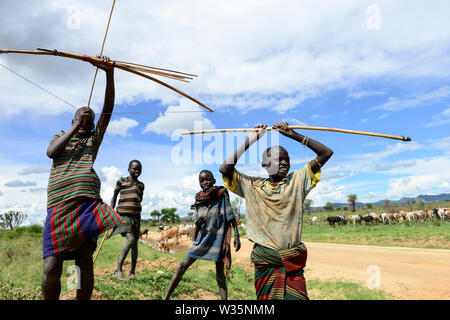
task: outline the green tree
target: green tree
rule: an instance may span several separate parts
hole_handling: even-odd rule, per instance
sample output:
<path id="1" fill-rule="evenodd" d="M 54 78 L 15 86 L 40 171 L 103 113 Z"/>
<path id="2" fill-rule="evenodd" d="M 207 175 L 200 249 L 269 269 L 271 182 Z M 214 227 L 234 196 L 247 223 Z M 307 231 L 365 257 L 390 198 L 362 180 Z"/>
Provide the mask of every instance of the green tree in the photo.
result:
<path id="1" fill-rule="evenodd" d="M 237 220 L 241 221 L 241 206 L 243 202 L 243 199 L 239 197 L 237 197 L 231 201 L 231 205 L 236 216 L 237 215 Z"/>
<path id="2" fill-rule="evenodd" d="M 367 203 L 366 206 L 368 209 L 372 209 L 373 207 L 374 206 L 370 203 Z"/>
<path id="3" fill-rule="evenodd" d="M 153 210 L 150 214 L 150 216 L 154 219 L 156 219 L 159 223 L 160 219 L 161 213 L 157 210 Z"/>
<path id="4" fill-rule="evenodd" d="M 323 208 L 328 211 L 333 211 L 334 206 L 333 203 L 329 202 L 327 202 L 325 206 Z"/>
<path id="5" fill-rule="evenodd" d="M 311 208 L 313 201 L 314 200 L 309 199 L 305 199 L 304 202 L 304 206 L 307 211 L 307 214 L 310 215 Z"/>
<path id="6" fill-rule="evenodd" d="M 177 209 L 175 208 L 164 208 L 162 209 L 161 210 L 161 221 L 174 224 L 175 223 L 180 221 L 180 219 L 179 215 L 175 213 Z"/>
<path id="7" fill-rule="evenodd" d="M 355 212 L 355 208 L 357 199 L 357 195 L 355 194 L 352 194 L 348 195 L 347 201 L 352 207 L 352 212 Z"/>
<path id="8" fill-rule="evenodd" d="M 190 217 L 191 221 L 192 221 L 195 219 L 193 218 L 194 212 L 191 211 L 190 213 L 189 211 L 187 215 Z"/>
<path id="9" fill-rule="evenodd" d="M 15 229 L 14 228 L 14 227 L 19 226 L 24 222 L 27 217 L 27 215 L 19 211 L 10 210 L 10 211 L 0 215 L 0 227 L 4 229 L 10 228 L 9 229 L 11 230 Z"/>

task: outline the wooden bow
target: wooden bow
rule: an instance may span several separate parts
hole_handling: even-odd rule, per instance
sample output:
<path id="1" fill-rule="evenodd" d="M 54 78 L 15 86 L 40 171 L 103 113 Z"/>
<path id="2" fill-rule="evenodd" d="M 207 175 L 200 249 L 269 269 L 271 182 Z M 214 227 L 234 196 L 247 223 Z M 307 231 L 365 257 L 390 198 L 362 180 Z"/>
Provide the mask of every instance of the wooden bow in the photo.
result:
<path id="1" fill-rule="evenodd" d="M 213 110 L 201 102 L 180 90 L 158 79 L 143 73 L 143 72 L 154 75 L 161 76 L 181 81 L 187 82 L 198 76 L 196 75 L 173 70 L 159 68 L 128 62 L 111 60 L 107 62 L 97 57 L 74 53 L 48 49 L 37 48 L 38 51 L 16 50 L 0 50 L 0 54 L 13 53 L 39 55 L 52 55 L 80 60 L 88 62 L 96 62 L 102 64 L 109 64 L 119 69 L 144 77 L 168 88 L 180 94 L 201 106 L 211 112 L 215 112 Z"/>

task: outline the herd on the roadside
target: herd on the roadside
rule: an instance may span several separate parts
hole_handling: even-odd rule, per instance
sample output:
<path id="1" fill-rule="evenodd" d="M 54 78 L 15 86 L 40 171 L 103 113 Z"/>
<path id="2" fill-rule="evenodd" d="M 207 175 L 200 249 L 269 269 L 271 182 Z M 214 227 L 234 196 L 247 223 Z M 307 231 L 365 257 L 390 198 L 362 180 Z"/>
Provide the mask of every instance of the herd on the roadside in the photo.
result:
<path id="1" fill-rule="evenodd" d="M 325 221 L 329 226 L 352 224 L 355 226 L 358 224 L 363 224 L 368 225 L 402 223 L 406 222 L 411 223 L 416 223 L 427 220 L 432 221 L 450 221 L 450 208 L 437 208 L 430 210 L 424 210 L 406 211 L 402 210 L 389 213 L 381 213 L 379 214 L 374 212 L 364 215 L 351 214 L 346 218 L 342 215 L 327 217 Z M 156 249 L 161 251 L 168 252 L 170 248 L 169 244 L 169 240 L 172 239 L 174 244 L 178 244 L 182 236 L 186 236 L 189 240 L 193 240 L 193 236 L 195 231 L 195 224 L 189 224 L 185 225 L 181 224 L 178 226 L 171 227 L 167 226 L 159 226 L 159 236 L 156 242 Z M 319 220 L 317 216 L 310 217 L 312 218 L 307 217 L 307 222 L 313 225 L 319 225 Z M 147 229 L 140 232 L 140 238 L 148 235 L 149 230 Z M 246 229 L 246 225 L 239 223 L 240 226 Z"/>
<path id="2" fill-rule="evenodd" d="M 173 245 L 178 244 L 180 239 L 183 239 L 182 236 L 186 236 L 187 240 L 193 240 L 194 235 L 196 228 L 194 224 L 181 224 L 178 226 L 172 226 L 174 227 L 166 226 L 158 226 L 159 234 L 158 238 L 156 241 L 156 249 L 165 252 L 169 252 L 170 250 L 169 240 L 173 238 Z M 149 232 L 148 228 L 144 230 L 139 233 L 140 240 L 145 236 L 147 239 Z M 246 229 L 245 224 L 238 221 L 238 225 L 245 229 Z"/>
<path id="3" fill-rule="evenodd" d="M 450 208 L 436 208 L 429 210 L 424 210 L 406 211 L 402 210 L 389 213 L 381 213 L 379 214 L 374 212 L 364 215 L 349 214 L 348 219 L 341 215 L 335 216 L 330 216 L 324 221 L 331 226 L 342 225 L 349 223 L 355 225 L 365 223 L 365 225 L 388 224 L 398 223 L 400 224 L 405 222 L 412 223 L 416 223 L 428 220 L 431 221 L 435 220 L 440 221 L 450 221 Z M 307 218 L 308 222 L 313 225 L 317 225 L 320 221 L 316 215 L 311 218 Z"/>

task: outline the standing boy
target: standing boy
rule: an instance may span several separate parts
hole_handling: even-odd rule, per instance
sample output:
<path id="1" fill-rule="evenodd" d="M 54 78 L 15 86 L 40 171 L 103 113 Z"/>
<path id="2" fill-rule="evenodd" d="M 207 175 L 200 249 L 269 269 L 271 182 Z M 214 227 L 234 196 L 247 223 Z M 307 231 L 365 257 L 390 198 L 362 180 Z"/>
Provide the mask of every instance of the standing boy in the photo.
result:
<path id="1" fill-rule="evenodd" d="M 231 266 L 231 251 L 230 247 L 231 233 L 231 226 L 233 226 L 235 233 L 234 246 L 237 252 L 241 246 L 239 238 L 238 227 L 235 219 L 234 212 L 231 206 L 228 193 L 225 187 L 221 187 L 213 186 L 216 182 L 211 171 L 207 170 L 202 170 L 199 175 L 199 183 L 202 191 L 196 194 L 194 207 L 196 211 L 196 230 L 193 243 L 185 257 L 178 266 L 175 273 L 172 278 L 168 289 L 164 299 L 168 300 L 170 296 L 177 286 L 183 275 L 196 259 L 215 261 L 216 265 L 216 280 L 219 286 L 221 300 L 227 300 L 228 294 L 224 269 L 228 272 Z"/>
<path id="2" fill-rule="evenodd" d="M 320 169 L 332 155 L 333 151 L 319 142 L 288 129 L 288 122 L 278 122 L 274 126 L 280 133 L 308 147 L 317 154 L 316 158 L 308 162 L 303 168 L 289 174 L 290 160 L 288 152 L 282 146 L 274 146 L 267 149 L 263 154 L 262 165 L 268 172 L 269 178 L 254 177 L 245 175 L 236 170 L 235 166 L 242 154 L 254 143 L 265 134 L 265 126 L 255 126 L 260 130 L 249 135 L 244 144 L 226 159 L 220 168 L 225 186 L 232 192 L 246 199 L 246 218 L 248 239 L 255 243 L 251 256 L 251 260 L 255 267 L 255 287 L 258 300 L 273 299 L 308 299 L 303 270 L 306 263 L 307 253 L 306 247 L 301 241 L 303 210 L 303 203 L 307 195 L 320 179 Z"/>
<path id="3" fill-rule="evenodd" d="M 72 121 L 72 126 L 67 132 L 55 135 L 51 141 L 47 150 L 47 154 L 53 161 L 48 184 L 47 216 L 43 234 L 43 254 L 44 264 L 43 268 L 42 291 L 44 299 L 49 300 L 59 299 L 61 288 L 60 278 L 62 273 L 64 260 L 75 260 L 78 272 L 79 289 L 77 289 L 76 298 L 80 300 L 89 300 L 93 289 L 94 279 L 92 255 L 96 248 L 98 235 L 122 223 L 120 216 L 111 208 L 104 203 L 100 196 L 100 181 L 93 167 L 102 140 L 110 120 L 114 105 L 115 92 L 114 85 L 114 71 L 112 66 L 103 64 L 91 63 L 106 72 L 106 85 L 104 105 L 99 119 L 94 129 L 95 113 L 88 107 L 83 107 L 77 110 Z M 103 57 L 103 61 L 108 61 L 108 57 Z"/>
<path id="4" fill-rule="evenodd" d="M 121 252 L 116 270 L 114 272 L 114 276 L 119 279 L 125 281 L 126 279 L 123 274 L 122 267 L 129 250 L 131 249 L 131 267 L 129 279 L 136 279 L 135 271 L 138 255 L 138 243 L 141 219 L 141 213 L 142 209 L 141 205 L 144 189 L 144 184 L 138 178 L 142 171 L 142 163 L 138 160 L 132 160 L 129 164 L 128 170 L 129 176 L 125 178 L 120 178 L 117 182 L 111 202 L 111 207 L 115 208 L 118 194 L 120 193 L 120 197 L 116 211 L 120 214 L 125 223 L 118 226 L 109 237 L 119 233 L 126 238 L 126 242 Z"/>

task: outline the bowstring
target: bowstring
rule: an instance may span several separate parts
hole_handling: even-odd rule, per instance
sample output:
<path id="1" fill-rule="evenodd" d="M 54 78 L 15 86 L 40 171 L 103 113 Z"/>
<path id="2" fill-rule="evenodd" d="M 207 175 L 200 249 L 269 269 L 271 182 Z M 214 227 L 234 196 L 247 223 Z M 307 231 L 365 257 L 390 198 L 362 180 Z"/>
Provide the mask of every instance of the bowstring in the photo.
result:
<path id="1" fill-rule="evenodd" d="M 0 63 L 0 66 L 4 67 L 4 68 L 13 73 L 32 84 L 51 95 L 52 96 L 70 106 L 76 110 L 78 109 L 77 107 L 56 95 L 51 92 L 43 87 L 37 84 L 31 80 L 22 75 L 15 71 L 11 69 Z"/>

